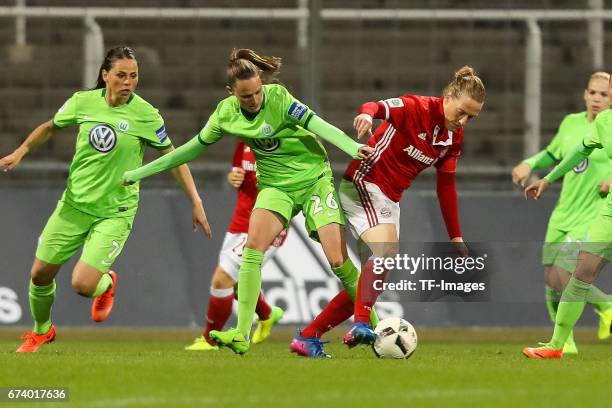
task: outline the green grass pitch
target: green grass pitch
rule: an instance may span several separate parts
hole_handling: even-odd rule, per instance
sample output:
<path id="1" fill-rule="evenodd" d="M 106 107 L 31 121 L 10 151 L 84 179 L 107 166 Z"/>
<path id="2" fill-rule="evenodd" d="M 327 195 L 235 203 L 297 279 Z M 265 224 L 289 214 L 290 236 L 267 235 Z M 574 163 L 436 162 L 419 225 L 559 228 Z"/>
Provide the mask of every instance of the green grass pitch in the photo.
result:
<path id="1" fill-rule="evenodd" d="M 253 347 L 248 355 L 238 356 L 227 350 L 216 352 L 187 352 L 182 349 L 199 333 L 189 330 L 69 329 L 59 327 L 56 342 L 45 346 L 37 354 L 19 355 L 13 352 L 19 346 L 19 332 L 13 329 L 0 331 L 0 387 L 69 387 L 70 402 L 37 404 L 46 407 L 251 407 L 438 407 L 588 407 L 610 406 L 611 344 L 594 340 L 594 329 L 576 332 L 581 354 L 556 361 L 531 361 L 520 355 L 521 347 L 546 338 L 551 330 L 503 329 L 419 329 L 419 347 L 408 361 L 377 359 L 368 348 L 347 349 L 340 342 L 342 331 L 333 332 L 327 350 L 335 357 L 326 361 L 300 358 L 289 353 L 287 345 L 293 331 L 278 329 L 267 343 Z M 36 404 L 19 402 L 0 406 L 28 407 Z"/>

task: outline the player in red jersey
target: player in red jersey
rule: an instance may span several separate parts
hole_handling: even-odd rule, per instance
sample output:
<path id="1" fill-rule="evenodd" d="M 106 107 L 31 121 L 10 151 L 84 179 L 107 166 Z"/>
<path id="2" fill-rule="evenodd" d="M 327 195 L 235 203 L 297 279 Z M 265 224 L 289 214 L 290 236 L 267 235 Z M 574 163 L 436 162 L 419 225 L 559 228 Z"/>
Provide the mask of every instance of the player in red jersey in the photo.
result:
<path id="1" fill-rule="evenodd" d="M 413 180 L 426 168 L 435 166 L 437 176 L 437 193 L 443 218 L 451 241 L 462 255 L 467 255 L 467 248 L 463 242 L 459 221 L 455 177 L 457 158 L 460 154 L 463 137 L 463 127 L 481 111 L 485 98 L 485 89 L 483 83 L 474 73 L 472 68 L 465 66 L 455 72 L 453 80 L 444 88 L 442 97 L 419 96 L 408 94 L 382 101 L 364 103 L 353 122 L 359 138 L 367 134 L 372 135 L 367 144 L 375 149 L 370 157 L 362 161 L 352 161 L 349 165 L 339 188 L 341 202 L 352 231 L 361 243 L 365 243 L 373 254 L 363 266 L 355 306 L 344 291 L 337 295 L 313 322 L 301 332 L 301 336 L 319 338 L 322 334 L 350 317 L 354 312 L 355 324 L 344 337 L 344 342 L 350 347 L 360 344 L 371 344 L 377 338 L 369 323 L 370 312 L 380 292 L 374 289 L 373 258 L 394 256 L 398 252 L 400 209 L 399 202 L 404 191 L 409 188 Z M 373 119 L 383 119 L 373 136 L 371 132 Z"/>
<path id="2" fill-rule="evenodd" d="M 238 142 L 236 147 L 232 162 L 232 171 L 227 174 L 228 183 L 237 189 L 237 203 L 229 226 L 225 236 L 219 256 L 219 263 L 215 270 L 211 280 L 210 294 L 206 318 L 206 325 L 202 336 L 196 338 L 194 342 L 184 349 L 196 351 L 215 351 L 219 349 L 209 337 L 210 330 L 221 330 L 231 315 L 234 296 L 234 288 L 238 279 L 238 275 L 243 249 L 247 239 L 249 220 L 258 192 L 257 185 L 255 156 L 249 147 L 242 142 Z M 268 337 L 272 326 L 283 318 L 283 309 L 276 307 L 271 307 L 266 301 L 261 292 L 256 305 L 256 312 L 258 316 L 258 324 L 252 339 L 253 343 L 260 343 Z M 284 242 L 288 230 L 283 230 L 265 253 L 264 263 L 273 256 L 278 249 Z"/>

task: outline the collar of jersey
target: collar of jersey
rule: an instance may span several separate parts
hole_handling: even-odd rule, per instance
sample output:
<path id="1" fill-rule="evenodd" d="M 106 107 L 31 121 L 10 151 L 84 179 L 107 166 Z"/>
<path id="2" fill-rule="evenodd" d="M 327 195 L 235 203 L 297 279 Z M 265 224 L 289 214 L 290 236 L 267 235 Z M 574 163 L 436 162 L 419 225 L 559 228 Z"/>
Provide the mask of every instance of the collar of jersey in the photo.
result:
<path id="1" fill-rule="evenodd" d="M 116 108 L 120 108 L 123 106 L 127 105 L 131 102 L 134 97 L 134 93 L 132 92 L 130 95 L 130 96 L 125 104 L 118 107 L 114 107 L 113 109 Z M 102 89 L 101 95 L 104 99 L 106 91 L 106 87 L 105 87 L 103 88 Z"/>
<path id="2" fill-rule="evenodd" d="M 254 114 L 252 114 L 248 112 L 243 109 L 242 108 L 238 102 L 239 109 L 244 118 L 248 120 L 248 121 L 252 121 L 256 119 L 260 112 L 264 109 L 266 100 L 266 96 L 265 92 L 264 92 L 262 104 L 258 112 Z"/>

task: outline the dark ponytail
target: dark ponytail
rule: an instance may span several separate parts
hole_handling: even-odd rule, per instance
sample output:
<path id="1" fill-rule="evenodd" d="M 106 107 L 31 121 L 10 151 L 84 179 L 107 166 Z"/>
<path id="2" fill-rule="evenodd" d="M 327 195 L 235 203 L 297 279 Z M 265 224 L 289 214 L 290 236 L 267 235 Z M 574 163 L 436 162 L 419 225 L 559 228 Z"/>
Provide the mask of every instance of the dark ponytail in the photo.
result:
<path id="1" fill-rule="evenodd" d="M 281 65 L 281 58 L 268 56 L 261 56 L 249 49 L 234 49 L 230 55 L 229 61 L 226 72 L 227 76 L 227 85 L 232 88 L 238 79 L 249 79 L 258 75 L 262 78 L 262 83 L 271 83 L 276 82 L 276 77 L 280 71 Z"/>
<path id="2" fill-rule="evenodd" d="M 105 88 L 106 84 L 103 79 L 102 72 L 104 70 L 108 72 L 112 69 L 112 67 L 116 60 L 121 59 L 136 59 L 134 51 L 130 47 L 126 46 L 121 46 L 110 49 L 107 53 L 106 56 L 99 70 L 96 86 L 92 89 L 98 89 Z"/>

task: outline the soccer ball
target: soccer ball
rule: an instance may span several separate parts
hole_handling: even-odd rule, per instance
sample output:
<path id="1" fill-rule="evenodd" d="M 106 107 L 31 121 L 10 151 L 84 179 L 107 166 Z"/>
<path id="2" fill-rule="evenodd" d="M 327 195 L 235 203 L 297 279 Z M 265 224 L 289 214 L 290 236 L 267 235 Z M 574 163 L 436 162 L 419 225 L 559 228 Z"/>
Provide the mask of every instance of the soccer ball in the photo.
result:
<path id="1" fill-rule="evenodd" d="M 381 320 L 374 330 L 378 336 L 373 346 L 374 353 L 380 358 L 408 359 L 413 353 L 417 346 L 417 335 L 413 326 L 407 321 L 398 317 L 392 317 Z"/>

